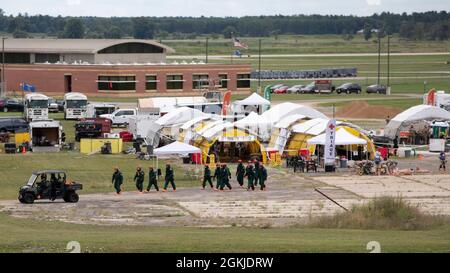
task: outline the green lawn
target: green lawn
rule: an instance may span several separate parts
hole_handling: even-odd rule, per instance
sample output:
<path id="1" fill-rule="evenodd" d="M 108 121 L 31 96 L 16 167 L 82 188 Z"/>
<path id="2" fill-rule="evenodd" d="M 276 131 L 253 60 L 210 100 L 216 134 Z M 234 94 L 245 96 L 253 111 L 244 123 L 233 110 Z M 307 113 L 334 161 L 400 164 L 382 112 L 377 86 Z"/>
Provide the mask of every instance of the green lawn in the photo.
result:
<path id="1" fill-rule="evenodd" d="M 379 99 L 371 100 L 363 100 L 366 102 L 370 105 L 380 105 L 388 107 L 396 108 L 401 110 L 405 110 L 413 106 L 418 105 L 422 103 L 422 99 L 393 99 L 389 98 L 387 101 L 387 99 L 383 100 L 382 99 L 378 100 Z M 352 102 L 350 101 L 338 101 L 340 102 L 330 103 L 325 103 L 319 104 L 319 106 L 324 107 L 330 107 L 334 105 L 334 106 L 339 107 L 344 107 L 350 103 Z"/>
<path id="2" fill-rule="evenodd" d="M 132 227 L 124 226 L 116 227 L 69 224 L 56 222 L 33 221 L 13 218 L 0 213 L 0 252 L 64 252 L 68 241 L 79 241 L 83 252 L 213 252 L 364 252 L 369 252 L 366 248 L 367 243 L 371 241 L 378 241 L 381 245 L 381 252 L 450 252 L 450 224 L 433 230 L 417 231 L 394 231 L 348 230 L 301 228 L 223 228 L 219 229 L 211 228 L 162 227 Z"/>

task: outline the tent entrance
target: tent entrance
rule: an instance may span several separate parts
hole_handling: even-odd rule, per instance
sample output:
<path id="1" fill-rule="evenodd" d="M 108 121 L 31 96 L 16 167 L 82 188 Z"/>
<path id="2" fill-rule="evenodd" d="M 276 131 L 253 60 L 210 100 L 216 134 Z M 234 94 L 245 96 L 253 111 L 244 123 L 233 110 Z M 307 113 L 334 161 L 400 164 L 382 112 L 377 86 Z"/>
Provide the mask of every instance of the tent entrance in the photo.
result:
<path id="1" fill-rule="evenodd" d="M 258 143 L 252 142 L 226 142 L 216 141 L 211 147 L 208 154 L 214 154 L 217 162 L 235 163 L 239 160 L 247 161 L 255 159 L 262 160 L 261 155 L 261 151 Z"/>

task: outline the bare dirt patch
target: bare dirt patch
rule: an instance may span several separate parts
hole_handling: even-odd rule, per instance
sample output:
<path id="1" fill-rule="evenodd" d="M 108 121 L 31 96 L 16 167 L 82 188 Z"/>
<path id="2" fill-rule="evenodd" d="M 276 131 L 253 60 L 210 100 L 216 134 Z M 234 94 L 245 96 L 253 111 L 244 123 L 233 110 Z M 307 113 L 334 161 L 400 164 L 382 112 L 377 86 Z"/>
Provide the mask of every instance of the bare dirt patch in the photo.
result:
<path id="1" fill-rule="evenodd" d="M 352 102 L 345 106 L 339 107 L 335 115 L 340 118 L 347 118 L 370 119 L 383 119 L 388 116 L 393 117 L 403 111 L 400 109 L 390 107 L 374 105 L 370 105 L 367 101 L 362 101 L 358 100 Z"/>

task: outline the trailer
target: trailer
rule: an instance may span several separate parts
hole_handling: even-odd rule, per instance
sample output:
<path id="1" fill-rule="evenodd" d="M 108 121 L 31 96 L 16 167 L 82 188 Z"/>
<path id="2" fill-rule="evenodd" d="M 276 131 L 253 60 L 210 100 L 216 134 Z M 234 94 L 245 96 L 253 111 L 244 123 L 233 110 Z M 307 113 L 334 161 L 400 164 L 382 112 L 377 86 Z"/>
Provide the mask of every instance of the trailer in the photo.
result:
<path id="1" fill-rule="evenodd" d="M 59 121 L 51 120 L 37 120 L 29 123 L 30 141 L 30 147 L 33 152 L 60 152 L 62 145 L 62 127 Z"/>
<path id="2" fill-rule="evenodd" d="M 88 104 L 86 109 L 86 113 L 85 117 L 88 118 L 99 118 L 101 115 L 106 114 L 110 114 L 116 111 L 117 109 L 117 105 L 113 104 L 103 103 L 96 103 L 94 104 Z"/>
<path id="3" fill-rule="evenodd" d="M 86 109 L 88 102 L 88 98 L 84 94 L 76 92 L 72 93 L 69 93 L 64 96 L 64 117 L 67 121 L 69 119 L 73 119 L 77 120 L 85 117 L 86 113 Z"/>
<path id="4" fill-rule="evenodd" d="M 25 97 L 25 101 L 24 108 L 25 118 L 27 121 L 40 120 L 47 120 L 48 118 L 48 114 L 49 98 L 46 96 L 42 94 L 34 93 L 30 93 L 32 94 L 27 94 Z"/>
<path id="5" fill-rule="evenodd" d="M 157 119 L 159 119 L 161 116 L 159 108 L 146 108 L 144 112 L 143 109 L 140 109 L 137 115 L 129 119 L 128 131 L 132 133 L 135 140 L 142 140 L 146 138 L 150 129 L 153 128 L 153 125 Z"/>
<path id="6" fill-rule="evenodd" d="M 450 112 L 450 94 L 446 94 L 445 91 L 436 91 L 435 89 L 431 89 L 427 94 L 424 94 L 423 98 L 424 104 L 429 105 L 435 106 L 441 108 L 442 108 Z"/>

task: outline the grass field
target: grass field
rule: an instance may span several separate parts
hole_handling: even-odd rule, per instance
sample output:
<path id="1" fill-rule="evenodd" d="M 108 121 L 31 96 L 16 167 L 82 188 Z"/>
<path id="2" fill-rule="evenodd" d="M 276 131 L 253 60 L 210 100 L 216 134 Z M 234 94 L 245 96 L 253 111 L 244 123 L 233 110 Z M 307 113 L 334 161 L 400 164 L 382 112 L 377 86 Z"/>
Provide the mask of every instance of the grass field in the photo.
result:
<path id="1" fill-rule="evenodd" d="M 56 222 L 45 222 L 16 219 L 0 213 L 0 252 L 64 252 L 68 241 L 80 241 L 82 252 L 364 252 L 369 252 L 366 248 L 367 243 L 371 241 L 378 241 L 381 245 L 381 252 L 450 252 L 450 223 L 436 229 L 420 231 L 389 231 L 301 228 L 279 228 L 275 229 L 235 228 L 216 229 L 206 228 L 188 228 L 184 227 L 170 228 L 130 227 L 109 227 L 69 224 Z"/>
<path id="2" fill-rule="evenodd" d="M 340 35 L 280 35 L 277 37 L 262 37 L 262 54 L 303 54 L 326 53 L 370 53 L 378 51 L 378 46 L 374 38 L 366 42 L 362 35 L 355 35 L 353 40 L 349 41 L 345 41 Z M 450 48 L 450 41 L 445 42 L 433 41 L 409 41 L 401 39 L 395 34 L 391 39 L 391 52 L 399 53 L 404 52 L 448 52 Z M 199 38 L 192 40 L 162 40 L 161 42 L 175 49 L 177 55 L 203 55 L 205 52 L 205 38 Z M 209 39 L 209 53 L 212 55 L 229 55 L 232 51 L 231 39 Z M 240 37 L 242 41 L 249 45 L 249 50 L 243 50 L 243 54 L 247 54 L 254 55 L 258 53 L 258 45 L 260 37 Z M 383 51 L 387 49 L 387 37 L 382 40 Z"/>
<path id="3" fill-rule="evenodd" d="M 396 108 L 399 109 L 404 110 L 416 105 L 420 104 L 422 101 L 421 99 L 398 99 L 391 100 L 393 99 L 387 100 L 378 100 L 374 99 L 376 100 L 362 100 L 368 103 L 370 105 L 382 105 L 388 107 Z M 330 107 L 334 105 L 334 106 L 339 107 L 344 107 L 352 102 L 350 101 L 342 101 L 338 102 L 330 103 L 325 103 L 319 104 L 319 106 L 324 107 Z"/>

